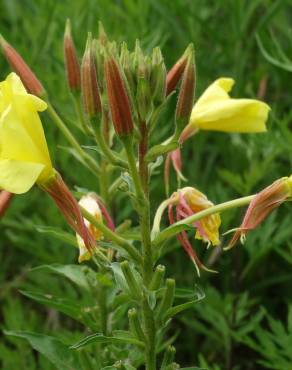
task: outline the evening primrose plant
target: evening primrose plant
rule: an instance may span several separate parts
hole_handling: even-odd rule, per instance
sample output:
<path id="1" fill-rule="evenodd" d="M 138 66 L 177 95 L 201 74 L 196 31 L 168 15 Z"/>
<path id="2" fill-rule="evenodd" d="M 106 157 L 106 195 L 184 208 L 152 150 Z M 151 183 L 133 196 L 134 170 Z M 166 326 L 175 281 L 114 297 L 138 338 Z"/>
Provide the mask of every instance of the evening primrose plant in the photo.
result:
<path id="1" fill-rule="evenodd" d="M 78 58 L 68 20 L 64 37 L 65 67 L 69 91 L 76 114 L 76 125 L 92 145 L 85 147 L 77 141 L 68 123 L 64 122 L 51 103 L 49 94 L 16 50 L 2 36 L 0 40 L 4 55 L 14 70 L 0 85 L 0 215 L 4 214 L 13 194 L 23 194 L 36 185 L 50 195 L 70 226 L 76 232 L 76 238 L 68 234 L 64 242 L 68 240 L 80 251 L 76 266 L 59 267 L 51 266 L 51 270 L 63 277 L 69 277 L 80 288 L 80 298 L 86 292 L 86 300 L 81 299 L 76 306 L 72 307 L 50 298 L 31 294 L 30 297 L 69 316 L 84 326 L 84 337 L 79 337 L 77 342 L 62 342 L 59 338 L 26 332 L 6 332 L 11 335 L 26 339 L 60 369 L 125 369 L 168 370 L 181 368 L 175 361 L 175 336 L 170 336 L 171 319 L 181 312 L 192 307 L 205 296 L 202 291 L 189 289 L 187 296 L 176 286 L 175 279 L 168 276 L 167 268 L 159 263 L 163 249 L 175 236 L 196 267 L 197 274 L 213 273 L 193 246 L 202 242 L 209 248 L 218 248 L 222 243 L 221 214 L 231 208 L 248 206 L 242 225 L 234 230 L 234 235 L 226 249 L 233 247 L 240 238 L 243 243 L 246 233 L 259 225 L 273 209 L 292 197 L 292 177 L 283 177 L 258 193 L 215 205 L 208 197 L 204 189 L 198 189 L 192 184 L 181 188 L 182 164 L 180 153 L 186 140 L 204 130 L 244 133 L 257 133 L 266 131 L 266 123 L 270 107 L 259 100 L 231 98 L 229 94 L 234 82 L 231 78 L 218 78 L 195 103 L 195 89 L 196 77 L 194 47 L 190 45 L 168 73 L 160 49 L 155 47 L 150 55 L 144 54 L 137 40 L 134 51 L 129 50 L 126 43 L 120 44 L 109 40 L 101 24 L 97 39 L 89 33 L 81 64 Z M 76 160 L 96 179 L 96 188 L 85 190 L 79 182 L 76 194 L 72 193 L 59 173 L 52 165 L 40 117 L 46 113 L 64 135 Z M 151 199 L 151 176 L 156 176 L 165 159 L 165 187 L 169 194 L 169 173 L 171 161 L 180 178 L 173 193 L 165 198 L 155 211 Z M 178 93 L 172 134 L 161 143 L 155 143 L 155 133 L 163 121 L 163 112 L 177 89 Z M 116 225 L 112 211 L 121 207 L 119 194 L 132 203 L 134 223 L 127 219 Z M 162 219 L 167 210 L 170 226 L 162 228 Z M 62 171 L 65 180 L 67 171 Z"/>

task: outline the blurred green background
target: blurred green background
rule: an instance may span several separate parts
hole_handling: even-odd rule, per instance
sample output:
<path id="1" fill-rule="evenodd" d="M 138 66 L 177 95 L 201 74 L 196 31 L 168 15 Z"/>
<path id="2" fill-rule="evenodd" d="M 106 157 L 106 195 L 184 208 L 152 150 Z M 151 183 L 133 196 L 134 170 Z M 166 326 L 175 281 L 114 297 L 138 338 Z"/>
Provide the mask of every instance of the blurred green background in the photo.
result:
<path id="1" fill-rule="evenodd" d="M 74 119 L 74 109 L 68 93 L 63 62 L 63 33 L 66 18 L 71 18 L 73 33 L 80 56 L 83 52 L 88 31 L 98 33 L 98 20 L 102 21 L 109 37 L 119 41 L 126 40 L 131 48 L 138 37 L 145 52 L 158 45 L 162 48 L 166 64 L 170 68 L 191 41 L 195 44 L 197 72 L 197 98 L 212 81 L 221 76 L 231 77 L 237 80 L 232 95 L 236 97 L 261 97 L 272 107 L 267 134 L 245 135 L 217 133 L 202 133 L 185 144 L 183 153 L 184 171 L 190 185 L 198 187 L 215 203 L 256 192 L 276 179 L 292 174 L 292 94 L 291 90 L 292 72 L 292 0 L 119 0 L 62 0 L 0 0 L 0 32 L 18 50 L 33 69 L 48 91 L 58 111 L 69 122 Z M 196 365 L 212 370 L 224 369 L 265 369 L 292 370 L 292 271 L 292 227 L 291 204 L 287 203 L 276 212 L 259 228 L 249 236 L 245 245 L 215 257 L 214 268 L 221 273 L 214 275 L 206 274 L 198 281 L 191 261 L 176 244 L 162 260 L 168 267 L 168 274 L 175 276 L 179 287 L 191 287 L 197 284 L 206 292 L 206 298 L 192 310 L 176 318 L 173 324 L 173 334 L 177 334 L 177 361 L 185 366 Z M 20 294 L 19 289 L 55 291 L 62 295 L 71 293 L 63 282 L 50 276 L 30 272 L 31 267 L 53 263 L 73 263 L 77 260 L 74 248 L 51 237 L 41 226 L 60 226 L 69 231 L 63 220 L 47 196 L 34 188 L 30 193 L 16 197 L 6 216 L 0 222 L 1 284 L 0 295 L 1 329 L 26 330 L 51 333 L 65 337 L 72 328 L 72 323 L 55 312 L 31 301 Z M 95 179 L 72 158 L 64 148 L 67 144 L 48 117 L 43 113 L 44 127 L 54 162 L 70 186 L 76 185 L 92 190 L 96 189 Z M 3 337 L 0 344 L 0 360 L 3 370 L 30 369 L 55 369 L 43 356 L 37 357 L 28 345 L 20 340 Z M 172 119 L 175 102 L 173 97 L 172 108 L 166 114 L 155 137 L 156 142 L 165 138 L 173 123 Z M 154 175 L 151 186 L 153 202 L 156 206 L 164 198 L 164 188 L 161 175 Z M 223 214 L 223 231 L 236 227 L 240 221 L 243 209 Z M 128 216 L 132 210 L 127 202 L 122 198 L 114 213 L 117 223 Z M 9 71 L 6 61 L 0 57 L 0 76 L 2 81 Z M 73 125 L 71 130 L 79 137 L 81 144 L 89 144 Z M 213 258 L 198 245 L 204 259 Z"/>

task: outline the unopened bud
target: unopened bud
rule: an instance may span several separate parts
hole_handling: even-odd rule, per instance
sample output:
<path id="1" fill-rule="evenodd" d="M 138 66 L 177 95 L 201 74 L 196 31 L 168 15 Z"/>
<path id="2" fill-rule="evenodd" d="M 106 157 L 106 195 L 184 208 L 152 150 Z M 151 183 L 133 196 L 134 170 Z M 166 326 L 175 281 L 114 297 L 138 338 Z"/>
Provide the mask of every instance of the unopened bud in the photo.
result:
<path id="1" fill-rule="evenodd" d="M 171 345 L 169 346 L 168 346 L 164 354 L 164 355 L 161 367 L 161 368 L 165 369 L 164 368 L 169 365 L 173 362 L 176 351 L 175 347 Z M 172 370 L 172 367 L 171 368 Z"/>
<path id="2" fill-rule="evenodd" d="M 13 196 L 13 194 L 7 191 L 3 190 L 4 191 L 0 191 L 0 218 L 4 216 L 4 214 L 9 206 Z"/>
<path id="3" fill-rule="evenodd" d="M 106 45 L 107 41 L 108 43 L 108 38 L 103 26 L 102 22 L 100 21 L 99 20 L 98 27 L 98 39 L 102 45 Z"/>
<path id="4" fill-rule="evenodd" d="M 187 63 L 184 70 L 176 109 L 176 115 L 175 113 L 177 128 L 180 132 L 188 124 L 192 110 L 193 106 L 195 90 L 195 70 L 194 55 L 193 50 L 191 50 L 188 57 Z"/>
<path id="5" fill-rule="evenodd" d="M 87 40 L 85 52 L 82 60 L 81 71 L 81 85 L 84 109 L 89 118 L 93 118 L 98 116 L 101 113 L 102 109 L 98 86 L 96 68 L 94 58 L 92 52 L 92 38 L 90 33 Z"/>
<path id="6" fill-rule="evenodd" d="M 150 80 L 150 84 L 152 93 L 153 101 L 158 104 L 160 104 L 163 102 L 166 95 L 166 69 L 160 48 L 155 48 L 154 50 L 153 48 L 152 61 L 152 67 Z"/>
<path id="7" fill-rule="evenodd" d="M 16 50 L 0 35 L 0 45 L 3 51 L 4 55 L 9 63 L 11 67 L 17 74 L 21 79 L 24 85 L 29 92 L 37 96 L 41 96 L 44 95 L 45 91 L 42 85 L 30 68 Z"/>
<path id="8" fill-rule="evenodd" d="M 174 91 L 177 85 L 183 74 L 185 67 L 187 63 L 187 57 L 184 52 L 184 55 L 178 60 L 167 74 L 166 81 L 166 94 L 167 96 Z"/>
<path id="9" fill-rule="evenodd" d="M 130 329 L 132 332 L 137 338 L 138 339 L 144 342 L 145 342 L 146 339 L 139 319 L 137 311 L 135 308 L 131 308 L 128 312 L 128 316 L 130 327 Z"/>
<path id="10" fill-rule="evenodd" d="M 112 56 L 108 56 L 110 57 L 106 57 L 104 66 L 105 70 L 105 77 L 107 89 L 108 100 L 111 113 L 111 116 L 116 134 L 119 136 L 125 136 L 132 134 L 134 129 L 131 110 L 130 102 L 126 87 L 125 86 L 120 69 L 117 63 Z"/>
<path id="11" fill-rule="evenodd" d="M 149 287 L 151 291 L 152 290 L 156 290 L 159 289 L 163 280 L 165 272 L 165 266 L 161 265 L 158 265 L 155 270 Z"/>
<path id="12" fill-rule="evenodd" d="M 175 288 L 175 280 L 173 279 L 167 279 L 166 281 L 166 285 L 160 306 L 159 306 L 157 315 L 159 319 L 163 320 L 166 314 L 168 309 L 172 307 L 174 298 Z"/>
<path id="13" fill-rule="evenodd" d="M 141 288 L 140 288 L 137 280 L 135 275 L 132 270 L 132 269 L 129 264 L 128 261 L 123 261 L 120 265 L 124 276 L 128 285 L 130 294 L 131 294 L 133 298 L 139 301 L 141 298 Z"/>
<path id="14" fill-rule="evenodd" d="M 132 63 L 132 59 L 126 43 L 124 42 L 123 41 L 121 48 L 120 59 L 120 63 L 124 73 L 127 80 L 129 89 L 134 93 L 136 92 L 135 73 Z"/>
<path id="15" fill-rule="evenodd" d="M 69 19 L 67 19 L 64 37 L 64 50 L 65 66 L 68 84 L 69 87 L 72 92 L 75 92 L 80 90 L 81 79 L 80 74 L 80 66 L 77 55 L 76 50 L 73 39 L 71 33 L 71 24 Z"/>

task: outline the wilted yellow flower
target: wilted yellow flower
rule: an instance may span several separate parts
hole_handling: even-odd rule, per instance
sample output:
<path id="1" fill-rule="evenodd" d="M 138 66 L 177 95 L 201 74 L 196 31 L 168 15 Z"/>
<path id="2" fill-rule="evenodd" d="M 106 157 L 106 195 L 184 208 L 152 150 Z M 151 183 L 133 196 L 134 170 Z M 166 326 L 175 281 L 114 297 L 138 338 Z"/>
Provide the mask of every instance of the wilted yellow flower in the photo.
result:
<path id="1" fill-rule="evenodd" d="M 202 193 L 193 187 L 184 187 L 171 195 L 168 204 L 168 212 L 170 224 L 174 224 L 175 220 L 179 221 L 184 219 L 215 205 Z M 219 237 L 219 229 L 221 222 L 220 215 L 217 213 L 203 218 L 193 223 L 193 225 L 196 229 L 195 239 L 200 239 L 208 243 L 208 246 L 211 245 L 217 246 L 220 242 Z M 211 271 L 203 265 L 192 246 L 192 245 L 185 230 L 183 231 L 176 236 L 184 249 L 188 254 L 195 265 L 199 276 L 200 273 L 200 268 Z M 175 208 L 175 214 L 174 211 L 174 206 Z"/>
<path id="2" fill-rule="evenodd" d="M 221 223 L 220 214 L 214 214 L 203 218 L 195 223 L 195 226 L 197 230 L 195 237 L 196 239 L 200 239 L 206 242 L 215 246 L 220 243 L 219 236 L 219 228 Z M 188 206 L 192 213 L 194 214 L 211 207 L 214 205 L 205 195 L 196 189 L 192 187 L 185 187 L 179 190 L 185 200 L 185 204 L 181 203 L 185 206 Z"/>
<path id="3" fill-rule="evenodd" d="M 40 184 L 47 181 L 54 173 L 50 158 L 44 133 L 38 112 L 43 111 L 47 108 L 47 104 L 36 96 L 27 93 L 20 79 L 15 73 L 10 73 L 4 82 L 0 82 L 0 188 L 16 194 L 24 193 L 30 189 L 36 182 Z"/>
<path id="4" fill-rule="evenodd" d="M 253 198 L 248 207 L 243 220 L 239 228 L 237 228 L 235 233 L 225 250 L 232 248 L 237 242 L 240 239 L 243 244 L 245 240 L 246 235 L 249 231 L 254 229 L 264 221 L 272 211 L 278 207 L 284 202 L 292 198 L 292 175 L 289 177 L 283 177 L 279 179 L 274 182 L 269 186 L 265 188 L 261 191 Z"/>
<path id="5" fill-rule="evenodd" d="M 79 205 L 86 209 L 89 213 L 95 217 L 98 222 L 103 222 L 102 213 L 98 203 L 96 195 L 92 193 L 90 193 L 80 198 Z M 92 255 L 88 249 L 85 245 L 84 240 L 77 234 L 76 234 L 78 246 L 79 246 L 79 255 L 78 262 L 80 263 L 90 259 Z M 88 220 L 84 219 L 84 222 L 86 227 L 94 238 L 94 239 L 98 241 L 103 239 L 103 235 L 101 231 L 92 225 Z"/>
<path id="6" fill-rule="evenodd" d="M 263 102 L 253 99 L 239 99 L 231 98 L 228 93 L 231 91 L 235 81 L 230 78 L 219 78 L 208 87 L 195 104 L 193 108 L 190 121 L 183 132 L 181 137 L 183 142 L 197 130 L 208 130 L 228 132 L 251 133 L 266 131 L 266 123 L 270 107 Z"/>

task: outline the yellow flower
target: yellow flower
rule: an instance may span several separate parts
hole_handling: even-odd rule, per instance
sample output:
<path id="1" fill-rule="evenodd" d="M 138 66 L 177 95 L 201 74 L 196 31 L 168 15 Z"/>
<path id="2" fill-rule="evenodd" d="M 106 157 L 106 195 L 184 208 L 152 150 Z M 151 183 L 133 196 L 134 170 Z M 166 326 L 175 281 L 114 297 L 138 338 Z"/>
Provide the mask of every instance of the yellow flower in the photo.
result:
<path id="1" fill-rule="evenodd" d="M 97 198 L 94 193 L 89 193 L 81 198 L 78 204 L 85 209 L 92 215 L 101 223 L 103 222 L 101 210 L 97 201 Z M 80 263 L 87 260 L 91 259 L 92 254 L 86 247 L 83 239 L 77 234 L 76 234 L 79 251 L 79 255 L 78 262 Z M 84 222 L 86 227 L 94 238 L 94 239 L 98 241 L 103 239 L 103 235 L 101 231 L 92 225 L 88 220 L 84 219 Z"/>
<path id="2" fill-rule="evenodd" d="M 54 173 L 51 162 L 43 129 L 38 113 L 38 111 L 44 111 L 47 107 L 46 103 L 37 97 L 27 93 L 20 79 L 15 73 L 11 73 L 4 81 L 0 83 L 0 189 L 4 189 L 10 192 L 18 194 L 28 191 L 36 182 L 41 184 L 50 178 Z"/>
<path id="3" fill-rule="evenodd" d="M 231 98 L 228 94 L 234 84 L 234 80 L 230 78 L 219 78 L 209 86 L 195 104 L 193 108 L 190 121 L 182 134 L 181 141 L 185 141 L 189 137 L 198 130 L 210 130 L 228 132 L 253 133 L 266 131 L 266 123 L 270 107 L 266 104 L 260 101 L 252 99 L 237 99 Z"/>

